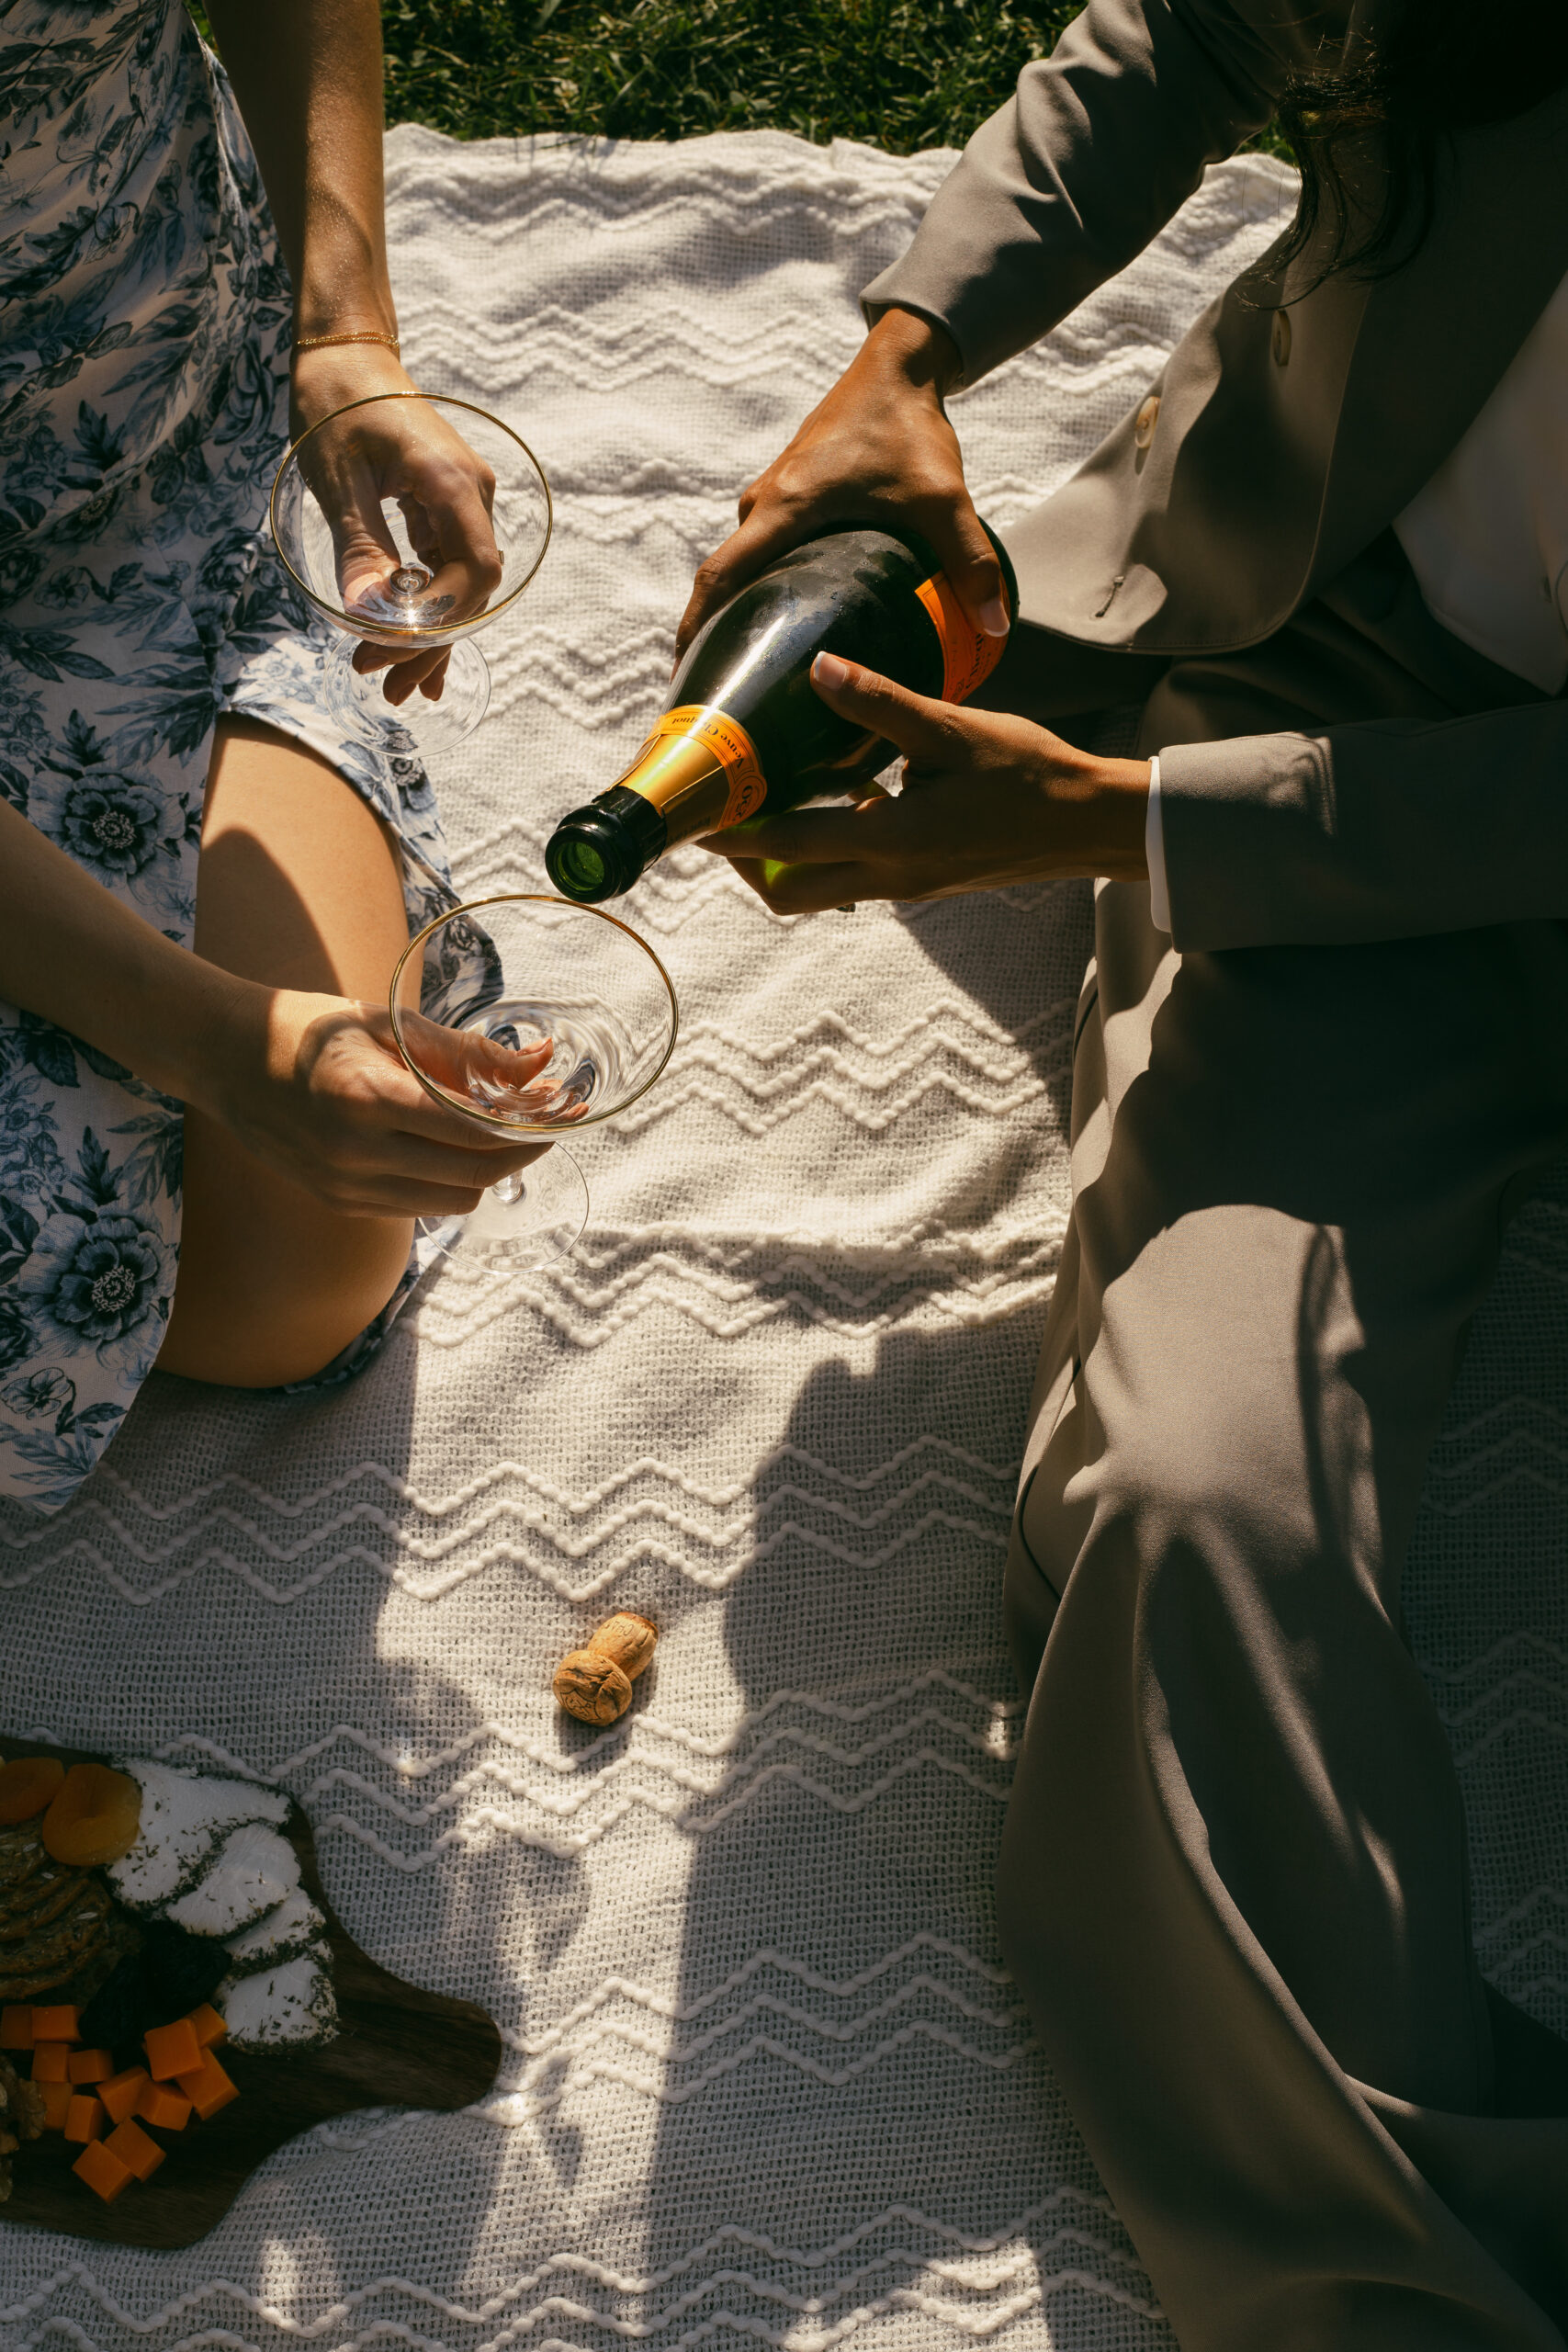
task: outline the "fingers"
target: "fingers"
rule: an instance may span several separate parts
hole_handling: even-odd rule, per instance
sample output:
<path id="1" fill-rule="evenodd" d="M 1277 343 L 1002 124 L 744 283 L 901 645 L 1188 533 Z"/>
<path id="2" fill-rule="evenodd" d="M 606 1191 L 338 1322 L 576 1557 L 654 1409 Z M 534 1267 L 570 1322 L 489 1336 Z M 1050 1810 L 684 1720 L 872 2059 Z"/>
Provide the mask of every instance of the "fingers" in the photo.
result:
<path id="1" fill-rule="evenodd" d="M 838 502 L 820 500 L 808 508 L 761 498 L 755 484 L 742 496 L 740 527 L 698 567 L 689 601 L 676 631 L 677 663 L 705 623 L 776 557 L 808 537 L 832 519 Z M 905 508 L 908 519 L 930 542 L 960 603 L 983 633 L 1004 639 L 1011 624 L 1002 567 L 965 491 L 961 488 L 936 500 L 924 498 Z M 861 502 L 868 508 L 880 503 L 868 494 Z"/>
<path id="2" fill-rule="evenodd" d="M 806 914 L 849 907 L 886 895 L 886 881 L 866 865 L 853 862 L 795 864 L 734 858 L 735 870 L 773 912 L 782 915 Z"/>
<path id="3" fill-rule="evenodd" d="M 936 508 L 916 516 L 919 527 L 931 542 L 952 588 L 976 626 L 987 635 L 999 638 L 1009 635 L 1010 621 L 1003 570 L 965 489 L 961 485 Z"/>
<path id="4" fill-rule="evenodd" d="M 363 1138 L 359 1154 L 347 1159 L 338 1170 L 339 1182 L 401 1186 L 421 1185 L 451 1192 L 480 1193 L 525 1167 L 550 1147 L 547 1141 L 515 1139 L 497 1147 L 477 1140 L 459 1147 L 427 1140 L 403 1131 Z"/>
<path id="5" fill-rule="evenodd" d="M 294 1180 L 334 1209 L 356 1215 L 453 1216 L 471 1213 L 488 1188 L 520 1172 L 549 1148 L 548 1141 L 515 1139 L 492 1143 L 473 1130 L 462 1145 L 427 1139 L 409 1132 L 363 1125 L 312 1138 L 312 1148 L 301 1151 L 298 1140 L 277 1161 Z"/>
<path id="6" fill-rule="evenodd" d="M 345 612 L 352 616 L 362 605 L 372 614 L 381 613 L 383 582 L 402 560 L 383 513 L 376 469 L 362 452 L 342 452 L 329 488 L 323 483 L 318 492 L 331 527 L 340 591 Z"/>
<path id="7" fill-rule="evenodd" d="M 404 1216 L 437 1219 L 471 1215 L 479 1206 L 487 1189 L 502 1175 L 516 1173 L 541 1156 L 550 1147 L 540 1145 L 516 1156 L 513 1166 L 486 1170 L 480 1182 L 468 1183 L 428 1180 L 378 1171 L 341 1177 L 335 1186 L 315 1185 L 318 1194 L 343 1214 L 369 1216 Z"/>
<path id="8" fill-rule="evenodd" d="M 451 1216 L 469 1213 L 488 1188 L 525 1169 L 550 1147 L 547 1134 L 483 1124 L 482 1110 L 521 1102 L 551 1061 L 554 1042 L 547 1038 L 516 1046 L 481 1034 L 447 1029 L 412 1012 L 404 1016 L 412 1046 L 425 1057 L 436 1084 L 450 1084 L 468 1110 L 432 1095 L 399 1055 L 388 1011 L 378 1006 L 280 990 L 270 999 L 260 1070 L 241 1071 L 232 1098 L 220 1114 L 243 1144 L 329 1205 L 351 1215 Z"/>
<path id="9" fill-rule="evenodd" d="M 383 690 L 385 701 L 395 707 L 406 702 L 417 689 L 433 701 L 440 698 L 451 650 L 446 647 L 426 650 L 402 660 L 389 648 L 361 641 L 352 658 L 352 666 L 360 675 L 370 675 L 382 669 L 388 672 Z"/>
<path id="10" fill-rule="evenodd" d="M 739 876 L 773 912 L 783 915 L 811 913 L 898 895 L 899 861 L 911 814 L 903 802 L 877 790 L 852 808 L 802 810 L 773 819 L 761 818 L 701 840 L 698 844 L 728 858 Z"/>
<path id="11" fill-rule="evenodd" d="M 488 1111 L 525 1119 L 547 1096 L 533 1084 L 548 1067 L 554 1049 L 549 1038 L 515 1047 L 475 1031 L 449 1029 L 413 1013 L 403 1021 L 403 1045 L 418 1069 L 431 1081 L 455 1094 L 479 1112 Z M 472 1142 L 474 1135 L 471 1112 L 435 1104 L 420 1091 L 418 1102 L 424 1107 L 417 1131 L 440 1137 Z"/>
<path id="12" fill-rule="evenodd" d="M 411 1011 L 402 1017 L 403 1037 L 411 1057 L 429 1080 L 459 1099 L 451 1104 L 432 1095 L 401 1057 L 387 1013 L 379 1007 L 344 1004 L 344 1009 L 312 1023 L 301 1049 L 300 1069 L 340 1149 L 359 1165 L 369 1151 L 386 1148 L 386 1167 L 438 1173 L 427 1157 L 412 1161 L 408 1152 L 416 1143 L 421 1155 L 436 1148 L 457 1156 L 466 1170 L 481 1164 L 491 1170 L 480 1181 L 492 1182 L 508 1157 L 536 1149 L 531 1138 L 481 1123 L 486 1109 L 504 1113 L 514 1103 L 525 1104 L 528 1089 L 548 1065 L 554 1046 L 547 1038 L 516 1048 L 478 1032 L 449 1029 Z"/>
<path id="13" fill-rule="evenodd" d="M 867 844 L 866 820 L 857 808 L 825 808 L 790 812 L 773 819 L 763 818 L 698 839 L 696 845 L 729 858 L 738 866 L 744 863 L 790 866 L 799 864 L 831 865 L 842 862 L 860 863 Z"/>
<path id="14" fill-rule="evenodd" d="M 389 597 L 385 582 L 402 560 L 384 510 L 385 501 L 398 504 L 414 557 L 433 576 L 418 596 L 416 618 L 425 627 L 468 618 L 484 609 L 502 580 L 504 566 L 492 525 L 495 477 L 489 465 L 423 401 L 409 399 L 357 416 L 339 434 L 331 430 L 310 461 L 312 484 L 332 528 L 338 577 L 345 610 L 373 637 L 378 621 L 396 628 L 409 616 L 407 600 Z M 394 633 L 379 660 L 361 666 L 382 667 L 403 650 Z M 400 700 L 434 673 L 427 671 L 389 699 Z"/>
<path id="15" fill-rule="evenodd" d="M 926 762 L 947 759 L 954 749 L 953 706 L 912 692 L 884 676 L 828 653 L 818 654 L 810 671 L 813 688 L 829 708 L 894 743 L 908 757 Z"/>
<path id="16" fill-rule="evenodd" d="M 411 1105 L 396 1125 L 362 1118 L 345 1129 L 340 1125 L 328 1148 L 316 1150 L 308 1167 L 294 1171 L 328 1201 L 383 1214 L 430 1215 L 468 1214 L 486 1189 L 526 1168 L 550 1148 L 547 1140 L 489 1134 L 447 1114 L 457 1134 L 427 1132 L 442 1115 L 438 1106 L 422 1098 L 424 1109 L 435 1115 L 420 1133 L 421 1109 Z"/>
<path id="17" fill-rule="evenodd" d="M 495 481 L 492 470 L 456 435 L 446 429 L 437 442 L 417 446 L 407 460 L 408 487 L 399 499 L 412 546 L 434 574 L 422 602 L 427 606 L 446 607 L 455 620 L 468 617 L 483 609 L 501 582 L 504 566 L 495 537 L 492 517 Z"/>
<path id="18" fill-rule="evenodd" d="M 773 502 L 763 507 L 747 506 L 742 526 L 698 567 L 689 601 L 676 630 L 677 663 L 704 624 L 774 558 L 810 535 L 818 520 Z"/>

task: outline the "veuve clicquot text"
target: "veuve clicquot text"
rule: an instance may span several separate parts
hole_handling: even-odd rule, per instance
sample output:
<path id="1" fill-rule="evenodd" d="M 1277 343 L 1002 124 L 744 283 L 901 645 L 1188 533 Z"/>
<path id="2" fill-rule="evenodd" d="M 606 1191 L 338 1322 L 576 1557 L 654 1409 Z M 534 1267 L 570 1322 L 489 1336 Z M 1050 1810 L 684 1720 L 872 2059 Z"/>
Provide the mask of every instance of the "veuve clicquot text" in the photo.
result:
<path id="1" fill-rule="evenodd" d="M 923 539 L 852 523 L 813 539 L 780 558 L 703 626 L 674 675 L 666 707 L 628 768 L 609 789 L 560 821 L 546 848 L 549 878 L 561 895 L 590 903 L 625 893 L 660 855 L 679 842 L 818 797 L 846 795 L 873 777 L 893 757 L 893 746 L 834 713 L 811 687 L 810 667 L 818 652 L 831 651 L 930 696 L 960 703 L 974 692 L 997 664 L 1007 640 L 984 635 L 968 618 Z M 989 533 L 1004 573 L 1009 616 L 1016 611 L 1016 580 L 1001 544 Z"/>

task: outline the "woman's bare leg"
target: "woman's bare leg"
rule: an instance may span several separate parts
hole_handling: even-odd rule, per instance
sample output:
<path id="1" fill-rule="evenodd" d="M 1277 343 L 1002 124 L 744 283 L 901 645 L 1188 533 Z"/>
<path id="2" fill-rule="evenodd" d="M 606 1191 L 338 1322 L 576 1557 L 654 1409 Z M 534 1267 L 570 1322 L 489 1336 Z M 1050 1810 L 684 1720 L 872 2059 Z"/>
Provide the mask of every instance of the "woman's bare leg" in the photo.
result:
<path id="1" fill-rule="evenodd" d="M 233 973 L 265 984 L 381 1001 L 407 934 L 398 851 L 389 831 L 326 761 L 282 734 L 256 723 L 229 718 L 217 727 L 198 861 L 196 952 Z M 395 1287 L 409 1256 L 412 1221 L 344 1216 L 254 1159 L 213 1120 L 186 1111 L 182 1250 L 171 1321 L 158 1361 L 164 1370 L 225 1385 L 261 1386 L 307 1377 L 321 1368 L 376 1316 Z"/>

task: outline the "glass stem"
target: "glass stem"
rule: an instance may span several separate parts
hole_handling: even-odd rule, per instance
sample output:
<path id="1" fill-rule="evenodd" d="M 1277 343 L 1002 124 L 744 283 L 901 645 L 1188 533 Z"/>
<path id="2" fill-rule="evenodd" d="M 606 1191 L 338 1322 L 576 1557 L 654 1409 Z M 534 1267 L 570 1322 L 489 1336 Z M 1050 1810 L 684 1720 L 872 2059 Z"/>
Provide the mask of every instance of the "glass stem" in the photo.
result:
<path id="1" fill-rule="evenodd" d="M 504 1205 L 511 1206 L 522 1200 L 526 1190 L 525 1171 L 519 1171 L 500 1180 L 492 1188 L 496 1199 Z"/>

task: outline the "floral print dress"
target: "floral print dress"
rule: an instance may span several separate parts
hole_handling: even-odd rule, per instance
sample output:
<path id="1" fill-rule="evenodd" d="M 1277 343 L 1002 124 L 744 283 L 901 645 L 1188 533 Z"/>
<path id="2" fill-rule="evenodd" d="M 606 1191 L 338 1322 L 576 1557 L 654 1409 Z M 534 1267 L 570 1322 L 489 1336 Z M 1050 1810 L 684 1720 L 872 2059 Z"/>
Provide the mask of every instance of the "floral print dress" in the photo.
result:
<path id="1" fill-rule="evenodd" d="M 191 944 L 204 789 L 216 718 L 228 711 L 269 723 L 322 752 L 400 836 L 411 931 L 453 900 L 439 815 L 418 760 L 343 741 L 319 699 L 325 632 L 291 589 L 265 530 L 269 488 L 287 445 L 290 297 L 254 159 L 224 77 L 177 0 L 0 0 L 0 793 L 98 881 L 177 943 Z M 0 1002 L 0 1494 L 53 1511 L 93 1468 L 157 1356 L 173 1297 L 180 1234 L 182 1107 L 88 1045 L 28 1012 Z M 388 1309 L 323 1377 L 343 1377 L 368 1357 L 419 1273 L 418 1253 Z M 427 975 L 425 1003 L 434 1012 L 473 977 L 456 967 Z"/>

